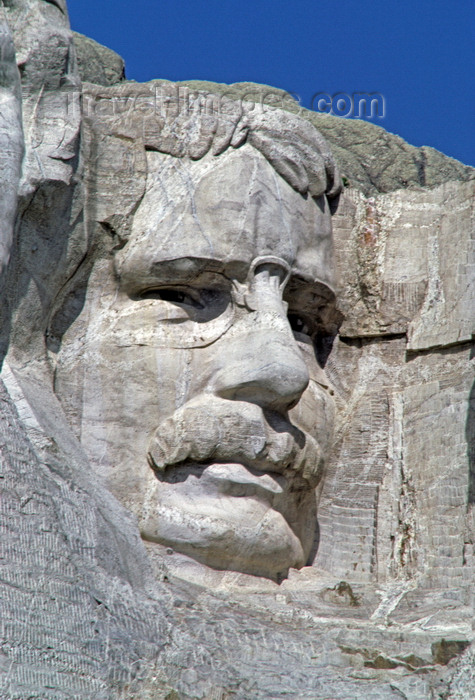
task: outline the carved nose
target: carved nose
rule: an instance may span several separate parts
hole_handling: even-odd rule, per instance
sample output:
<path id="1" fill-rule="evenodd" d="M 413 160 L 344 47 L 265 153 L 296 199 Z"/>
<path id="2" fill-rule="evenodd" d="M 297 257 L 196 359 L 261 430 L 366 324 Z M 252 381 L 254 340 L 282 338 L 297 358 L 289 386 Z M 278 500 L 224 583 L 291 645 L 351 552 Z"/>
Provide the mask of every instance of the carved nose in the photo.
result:
<path id="1" fill-rule="evenodd" d="M 216 378 L 215 389 L 216 394 L 224 398 L 245 401 L 257 404 L 265 408 L 281 411 L 289 410 L 299 401 L 309 382 L 309 374 L 298 347 L 292 347 L 290 343 L 277 335 L 254 332 L 240 339 L 236 338 L 230 349 L 232 360 L 230 364 L 219 372 Z"/>
<path id="2" fill-rule="evenodd" d="M 309 382 L 308 370 L 288 323 L 286 305 L 281 299 L 287 276 L 287 267 L 274 262 L 273 258 L 254 265 L 244 298 L 247 311 L 242 310 L 242 315 L 227 340 L 226 353 L 220 362 L 220 369 L 215 377 L 214 392 L 224 398 L 249 402 L 281 412 L 289 409 L 297 403 Z"/>

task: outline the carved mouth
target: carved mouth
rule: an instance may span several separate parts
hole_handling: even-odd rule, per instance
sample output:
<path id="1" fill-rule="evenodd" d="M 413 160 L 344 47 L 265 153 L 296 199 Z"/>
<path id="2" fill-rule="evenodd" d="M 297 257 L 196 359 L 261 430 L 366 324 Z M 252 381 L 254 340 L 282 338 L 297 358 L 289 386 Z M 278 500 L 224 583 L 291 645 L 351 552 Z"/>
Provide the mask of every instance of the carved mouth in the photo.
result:
<path id="1" fill-rule="evenodd" d="M 299 481 L 306 481 L 306 488 L 315 488 L 321 478 L 323 467 L 323 456 L 318 442 L 310 435 L 305 433 L 279 414 L 265 412 L 257 405 L 242 401 L 207 400 L 205 412 L 202 399 L 189 402 L 164 421 L 159 426 L 151 437 L 148 449 L 148 461 L 158 478 L 167 481 L 183 481 L 192 473 L 202 479 L 210 465 L 238 464 L 251 474 L 267 474 L 284 476 L 292 485 L 292 489 L 305 488 Z M 234 481 L 231 469 L 227 480 Z"/>
<path id="2" fill-rule="evenodd" d="M 206 463 L 184 462 L 156 475 L 159 480 L 171 484 L 186 481 L 189 477 L 193 476 L 212 486 L 221 494 L 239 497 L 259 497 L 272 502 L 280 499 L 288 489 L 288 481 L 286 477 L 278 474 L 257 470 L 236 462 L 217 463 L 211 462 Z"/>

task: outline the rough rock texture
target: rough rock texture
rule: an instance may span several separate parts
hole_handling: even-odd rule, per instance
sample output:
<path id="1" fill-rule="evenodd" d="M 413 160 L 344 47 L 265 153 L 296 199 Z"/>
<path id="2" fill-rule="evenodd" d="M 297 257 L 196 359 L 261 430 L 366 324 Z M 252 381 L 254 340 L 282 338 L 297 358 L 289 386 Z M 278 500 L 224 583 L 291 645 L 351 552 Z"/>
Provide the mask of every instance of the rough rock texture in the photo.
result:
<path id="1" fill-rule="evenodd" d="M 13 229 L 17 205 L 18 187 L 20 177 L 23 154 L 23 140 L 20 97 L 21 90 L 19 73 L 15 60 L 15 53 L 11 33 L 8 26 L 5 22 L 0 22 L 0 103 L 2 107 L 0 115 L 0 232 L 0 279 L 8 261 L 13 237 Z"/>
<path id="2" fill-rule="evenodd" d="M 473 180 L 475 176 L 475 169 L 445 155 L 430 147 L 414 147 L 398 136 L 390 133 L 381 127 L 366 121 L 353 119 L 344 119 L 302 108 L 289 93 L 270 86 L 252 83 L 218 84 L 205 81 L 184 81 L 178 84 L 185 95 L 187 90 L 223 95 L 235 100 L 246 100 L 249 104 L 249 109 L 272 106 L 298 114 L 312 123 L 330 143 L 346 186 L 357 188 L 368 196 L 403 188 L 433 187 L 452 180 L 460 181 Z"/>
<path id="3" fill-rule="evenodd" d="M 94 139 L 93 119 L 107 128 L 99 113 L 86 111 L 100 88 L 88 88 L 83 126 L 79 109 L 79 80 L 63 1 L 15 0 L 5 10 L 22 81 L 25 152 L 21 182 L 17 184 L 22 146 L 16 71 L 7 50 L 1 53 L 7 63 L 0 126 L 0 157 L 12 174 L 1 180 L 7 259 L 13 219 L 11 208 L 17 199 L 16 228 L 8 268 L 3 277 L 1 340 L 3 365 L 0 389 L 1 511 L 0 592 L 0 698 L 7 700 L 207 698 L 410 699 L 464 700 L 475 696 L 472 649 L 475 473 L 475 410 L 473 380 L 473 170 L 430 153 L 421 182 L 421 152 L 371 125 L 312 116 L 334 145 L 343 173 L 350 181 L 333 218 L 340 305 L 346 317 L 325 367 L 337 407 L 336 440 L 321 487 L 314 564 L 294 571 L 281 583 L 240 573 L 215 571 L 154 543 L 142 542 L 136 522 L 109 492 L 90 464 L 54 393 L 54 357 L 71 322 L 83 309 L 92 266 L 112 247 L 123 248 L 147 182 L 148 162 L 159 157 L 124 129 L 123 119 Z M 351 130 L 368 130 L 370 144 L 357 146 Z M 147 96 L 160 83 L 126 88 Z M 369 157 L 384 145 L 385 169 Z M 56 314 L 58 297 L 65 314 Z M 6 28 L 0 39 L 9 46 Z"/>
<path id="4" fill-rule="evenodd" d="M 411 351 L 422 350 L 470 341 L 473 333 L 473 320 L 471 309 L 475 308 L 475 257 L 472 237 L 466 234 L 475 228 L 475 180 L 464 183 L 452 181 L 433 189 L 408 190 L 367 198 L 349 190 L 340 204 L 334 223 L 337 234 L 337 263 L 340 267 L 342 284 L 340 303 L 345 319 L 339 333 L 346 337 L 362 337 L 407 334 L 407 349 Z"/>
<path id="5" fill-rule="evenodd" d="M 83 82 L 89 82 L 105 86 L 112 85 L 125 79 L 125 65 L 123 60 L 117 53 L 88 37 L 73 31 L 73 37 L 77 60 L 79 76 Z"/>
<path id="6" fill-rule="evenodd" d="M 147 589 L 147 562 L 134 526 L 105 490 L 91 489 L 87 463 L 77 451 L 66 456 L 60 446 L 43 433 L 12 372 L 3 371 L 9 382 L 9 394 L 2 383 L 0 399 L 2 453 L 1 457 L 2 515 L 0 634 L 2 643 L 0 685 L 0 697 L 7 699 L 42 698 L 98 698 L 120 697 L 120 690 L 133 679 L 147 659 L 163 645 L 168 633 L 167 615 L 158 613 L 162 603 L 152 600 Z M 52 410 L 48 410 L 48 420 L 56 420 Z"/>

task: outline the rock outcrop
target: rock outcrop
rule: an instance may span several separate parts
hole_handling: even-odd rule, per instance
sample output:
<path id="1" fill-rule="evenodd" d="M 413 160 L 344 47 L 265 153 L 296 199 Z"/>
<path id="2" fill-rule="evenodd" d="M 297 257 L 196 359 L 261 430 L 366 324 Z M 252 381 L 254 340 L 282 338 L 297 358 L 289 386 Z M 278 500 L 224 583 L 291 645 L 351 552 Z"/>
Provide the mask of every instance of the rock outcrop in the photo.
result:
<path id="1" fill-rule="evenodd" d="M 77 32 L 73 32 L 73 38 L 77 61 L 79 75 L 82 81 L 93 83 L 104 86 L 112 85 L 125 79 L 125 65 L 123 59 L 117 53 L 93 40 Z"/>
<path id="2" fill-rule="evenodd" d="M 105 49 L 97 47 L 81 85 L 74 51 L 90 49 L 89 40 L 72 38 L 63 1 L 22 0 L 8 5 L 1 23 L 2 63 L 0 134 L 1 246 L 2 275 L 0 421 L 2 541 L 0 559 L 0 698 L 15 700 L 202 698 L 285 698 L 382 700 L 436 698 L 459 700 L 475 697 L 473 670 L 473 617 L 475 462 L 474 328 L 474 170 L 427 148 L 417 149 L 373 125 L 304 112 L 278 89 L 266 92 L 280 107 L 314 123 L 330 143 L 347 183 L 333 214 L 337 292 L 343 320 L 324 368 L 337 410 L 337 423 L 328 466 L 319 488 L 318 525 L 311 562 L 279 583 L 246 573 L 213 570 L 164 545 L 143 540 L 135 519 L 113 495 L 87 457 L 89 435 L 81 434 L 72 408 L 67 415 L 57 396 L 57 356 L 73 320 L 84 319 L 83 336 L 93 332 L 82 314 L 104 260 L 123 250 L 147 182 L 147 158 L 157 160 L 157 149 L 143 144 L 109 108 L 128 97 L 146 106 L 161 88 L 221 96 L 225 90 L 236 104 L 245 93 L 248 109 L 257 86 L 157 81 L 142 85 L 122 81 L 122 64 Z"/>

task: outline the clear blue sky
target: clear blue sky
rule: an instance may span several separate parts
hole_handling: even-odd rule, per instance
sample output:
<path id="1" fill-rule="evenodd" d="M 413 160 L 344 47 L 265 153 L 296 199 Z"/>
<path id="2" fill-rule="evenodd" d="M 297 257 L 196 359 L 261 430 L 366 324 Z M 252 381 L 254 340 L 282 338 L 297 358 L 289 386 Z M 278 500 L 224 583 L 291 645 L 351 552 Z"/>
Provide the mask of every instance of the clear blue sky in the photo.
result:
<path id="1" fill-rule="evenodd" d="M 127 77 L 141 82 L 158 77 L 173 80 L 202 79 L 227 83 L 250 81 L 276 86 L 299 95 L 303 105 L 309 107 L 314 93 L 380 92 L 385 98 L 387 116 L 370 120 L 417 146 L 428 145 L 475 167 L 475 0 L 382 0 L 240 0 L 136 0 L 132 3 L 125 0 L 68 0 L 72 28 L 116 50 L 125 59 Z"/>

